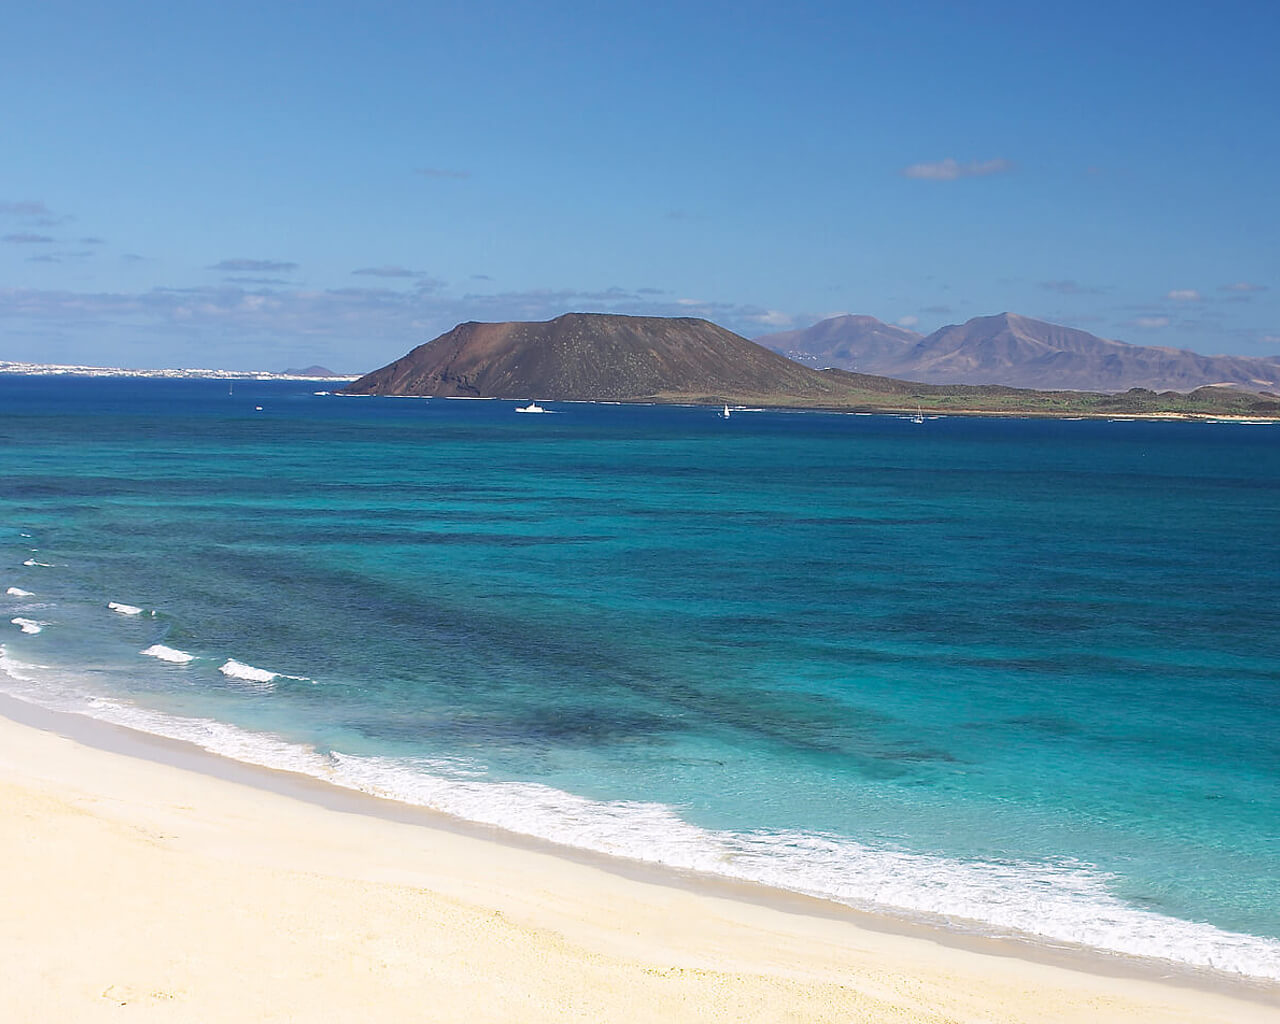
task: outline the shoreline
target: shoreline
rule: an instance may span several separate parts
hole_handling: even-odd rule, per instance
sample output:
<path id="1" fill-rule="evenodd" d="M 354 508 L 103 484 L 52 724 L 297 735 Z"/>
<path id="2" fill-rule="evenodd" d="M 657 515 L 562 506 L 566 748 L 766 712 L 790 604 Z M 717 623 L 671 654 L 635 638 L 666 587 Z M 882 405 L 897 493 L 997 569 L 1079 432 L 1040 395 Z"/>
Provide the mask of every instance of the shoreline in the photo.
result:
<path id="1" fill-rule="evenodd" d="M 693 402 L 685 398 L 650 397 L 623 400 L 581 399 L 539 399 L 544 402 L 568 405 L 597 405 L 682 408 L 698 410 L 715 410 L 725 405 L 739 412 L 780 412 L 837 415 L 884 416 L 894 418 L 914 417 L 921 410 L 928 420 L 948 417 L 1113 422 L 1139 421 L 1148 422 L 1186 422 L 1261 425 L 1280 424 L 1280 415 L 1169 411 L 1062 411 L 1027 409 L 980 409 L 930 406 L 918 410 L 909 406 L 813 405 L 770 404 L 764 399 L 715 399 Z M 389 395 L 335 391 L 331 395 L 343 398 L 411 398 L 425 400 L 477 402 L 521 402 L 529 399 L 494 396 L 428 395 Z"/>
<path id="2" fill-rule="evenodd" d="M 1280 414 L 1194 411 L 1072 410 L 956 407 L 932 405 L 922 408 L 928 418 L 957 417 L 1011 419 L 1221 423 L 1249 425 L 1280 424 Z M 224 382 L 253 381 L 338 384 L 358 379 L 347 374 L 319 377 L 264 371 L 189 369 L 155 370 L 5 363 L 0 362 L 0 377 L 50 377 L 207 380 Z M 655 395 L 625 399 L 541 399 L 559 404 L 687 407 L 695 409 L 716 409 L 726 404 L 740 407 L 748 403 L 752 411 L 783 412 L 809 412 L 852 415 L 914 416 L 917 411 L 910 402 L 902 405 L 865 405 L 854 403 L 841 405 L 776 403 L 765 397 L 675 396 Z M 340 388 L 325 393 L 339 397 L 362 398 L 374 397 L 453 401 L 529 402 L 529 397 L 512 398 L 489 395 L 382 395 L 369 392 L 352 393 Z M 1078 392 L 1082 394 L 1105 394 L 1111 398 L 1125 393 Z M 907 381 L 903 383 L 925 387 L 941 386 Z"/>
<path id="3" fill-rule="evenodd" d="M 612 902 L 625 897 L 649 908 L 673 902 L 695 906 L 693 913 L 723 915 L 729 907 L 740 926 L 716 935 L 709 948 L 733 950 L 750 961 L 755 942 L 741 950 L 742 928 L 781 928 L 797 933 L 803 971 L 830 956 L 825 941 L 892 948 L 906 958 L 893 961 L 919 983 L 917 964 L 945 962 L 945 973 L 963 969 L 985 979 L 972 995 L 993 984 L 986 971 L 1024 988 L 1032 976 L 1090 994 L 1082 1006 L 1105 992 L 1118 999 L 1163 1000 L 1187 1016 L 1133 1016 L 1132 1008 L 1111 1018 L 1081 1012 L 1081 1016 L 1041 1016 L 1029 1002 L 1022 1015 L 989 1019 L 1280 1020 L 1280 986 L 1202 969 L 1014 938 L 995 938 L 862 911 L 781 890 L 568 848 L 326 783 L 318 779 L 234 761 L 196 746 L 66 712 L 52 711 L 7 695 L 0 697 L 0 731 L 45 748 L 61 746 L 66 760 L 100 762 L 139 781 L 143 794 L 123 795 L 91 775 L 54 771 L 53 785 L 44 792 L 62 799 L 88 785 L 91 804 L 134 802 L 125 819 L 136 829 L 138 816 L 164 815 L 149 791 L 174 777 L 230 803 L 241 816 L 257 805 L 271 805 L 306 820 L 308 829 L 322 835 L 335 828 L 359 841 L 393 832 L 396 843 L 465 847 L 462 862 L 496 860 L 531 879 L 548 904 L 531 909 L 511 894 L 491 893 L 485 880 L 461 868 L 446 883 L 432 874 L 424 890 L 437 896 L 462 891 L 475 906 L 508 903 L 489 910 L 530 914 L 536 926 L 566 936 L 586 930 L 589 953 L 603 955 L 619 944 L 629 953 L 669 961 L 673 951 L 648 939 L 635 948 L 633 920 L 607 912 L 604 922 L 575 910 L 578 888 L 603 886 Z M 49 765 L 14 766 L 7 751 L 0 755 L 0 785 L 31 773 L 48 783 Z M 241 844 L 237 866 L 261 857 L 252 833 L 242 836 L 232 827 L 219 837 L 220 846 Z M 305 835 L 284 859 L 295 871 L 314 872 Z M 706 953 L 699 945 L 682 953 L 685 972 Z M 395 862 L 396 875 L 422 873 L 408 859 Z M 189 818 L 165 826 L 175 831 L 203 828 Z M 544 889 L 543 879 L 554 875 L 562 885 Z M 1234 1008 L 1216 1017 L 1218 1003 Z"/>

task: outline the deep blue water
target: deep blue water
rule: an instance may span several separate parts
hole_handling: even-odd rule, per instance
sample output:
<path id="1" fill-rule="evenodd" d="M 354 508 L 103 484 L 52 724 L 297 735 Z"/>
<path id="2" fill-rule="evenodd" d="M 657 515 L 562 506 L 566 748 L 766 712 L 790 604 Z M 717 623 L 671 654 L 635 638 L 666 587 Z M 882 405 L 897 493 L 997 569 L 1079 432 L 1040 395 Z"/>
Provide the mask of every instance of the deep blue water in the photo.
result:
<path id="1" fill-rule="evenodd" d="M 1280 426 L 943 418 L 917 425 L 895 417 L 743 411 L 724 421 L 707 409 L 551 404 L 552 416 L 516 416 L 511 402 L 338 398 L 290 383 L 99 379 L 0 377 L 0 585 L 30 594 L 5 594 L 4 687 L 29 699 L 195 740 L 229 755 L 281 766 L 580 846 L 747 878 L 855 904 L 1280 978 Z"/>

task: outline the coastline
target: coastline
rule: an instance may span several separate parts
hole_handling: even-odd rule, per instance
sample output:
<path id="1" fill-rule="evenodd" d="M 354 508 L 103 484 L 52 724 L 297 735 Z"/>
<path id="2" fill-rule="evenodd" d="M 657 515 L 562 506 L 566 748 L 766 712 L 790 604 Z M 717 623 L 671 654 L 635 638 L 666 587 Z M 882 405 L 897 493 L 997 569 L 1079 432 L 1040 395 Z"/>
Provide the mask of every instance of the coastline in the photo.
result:
<path id="1" fill-rule="evenodd" d="M 643 406 L 680 406 L 699 409 L 718 409 L 725 405 L 748 411 L 791 412 L 908 417 L 922 410 L 931 419 L 951 417 L 1012 419 L 1220 423 L 1250 425 L 1280 424 L 1280 412 L 1190 409 L 1066 408 L 951 406 L 928 395 L 911 393 L 900 405 L 892 402 L 867 404 L 864 399 L 832 404 L 819 400 L 799 403 L 765 395 L 693 395 L 685 393 L 660 393 L 648 396 L 622 399 L 576 398 L 541 398 L 559 404 Z M 200 369 L 134 369 L 45 364 L 0 363 L 0 377 L 159 379 L 177 379 L 228 382 L 279 382 L 337 384 L 358 379 L 343 373 L 325 377 L 263 371 Z M 501 397 L 494 395 L 377 394 L 340 389 L 316 393 L 348 398 L 409 398 L 426 400 L 518 402 L 533 400 L 528 397 Z M 942 386 L 902 380 L 901 385 L 927 389 Z M 1075 392 L 1071 394 L 1119 397 L 1125 393 Z M 1016 388 L 1035 394 L 1059 394 Z M 987 385 L 957 385 L 978 388 Z"/>
<path id="2" fill-rule="evenodd" d="M 3 935 L 0 986 L 13 995 L 18 1020 L 106 1018 L 124 1004 L 145 1004 L 155 1019 L 368 1019 L 377 1012 L 395 1019 L 559 1019 L 578 1014 L 601 1020 L 778 1020 L 1039 1020 L 1280 1021 L 1280 990 L 1272 986 L 1123 958 L 932 929 L 769 890 L 566 849 L 284 773 L 231 761 L 186 744 L 5 698 L 0 701 L 0 787 L 5 795 L 6 904 L 17 909 Z"/>

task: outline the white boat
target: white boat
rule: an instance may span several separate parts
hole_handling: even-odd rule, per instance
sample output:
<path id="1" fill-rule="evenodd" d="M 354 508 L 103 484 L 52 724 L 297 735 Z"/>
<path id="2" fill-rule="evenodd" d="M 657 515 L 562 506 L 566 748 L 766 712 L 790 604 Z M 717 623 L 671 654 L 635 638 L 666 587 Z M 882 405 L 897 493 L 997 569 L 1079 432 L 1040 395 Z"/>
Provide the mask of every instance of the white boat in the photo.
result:
<path id="1" fill-rule="evenodd" d="M 915 424 L 923 424 L 925 421 L 923 416 L 921 407 L 918 404 L 917 413 L 911 418 L 911 422 Z"/>
<path id="2" fill-rule="evenodd" d="M 515 411 L 518 413 L 545 413 L 546 411 L 543 407 L 539 406 L 534 400 L 530 400 L 530 403 L 524 407 L 517 407 Z"/>
<path id="3" fill-rule="evenodd" d="M 723 410 L 720 417 L 726 419 L 730 418 L 731 412 L 730 408 L 727 404 L 723 406 Z"/>

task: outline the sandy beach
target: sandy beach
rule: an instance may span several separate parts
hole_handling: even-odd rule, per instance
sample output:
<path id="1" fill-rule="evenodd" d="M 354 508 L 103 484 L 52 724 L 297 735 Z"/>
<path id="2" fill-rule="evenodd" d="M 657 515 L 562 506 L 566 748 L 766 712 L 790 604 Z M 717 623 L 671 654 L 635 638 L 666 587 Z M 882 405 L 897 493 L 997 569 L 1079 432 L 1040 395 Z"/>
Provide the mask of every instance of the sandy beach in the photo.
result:
<path id="1" fill-rule="evenodd" d="M 0 983 L 7 1021 L 597 1021 L 1226 1022 L 1280 1021 L 1275 994 L 1090 969 L 1087 957 L 1045 963 L 970 939 L 970 949 L 926 932 L 865 927 L 852 915 L 807 913 L 688 884 L 671 884 L 533 847 L 337 807 L 180 765 L 88 745 L 32 725 L 0 718 L 0 855 L 3 859 Z"/>

